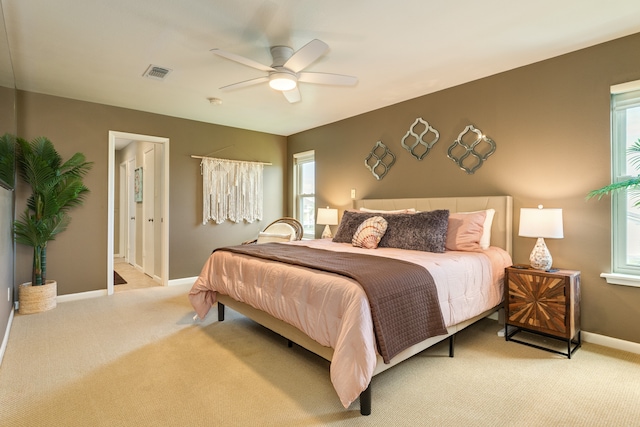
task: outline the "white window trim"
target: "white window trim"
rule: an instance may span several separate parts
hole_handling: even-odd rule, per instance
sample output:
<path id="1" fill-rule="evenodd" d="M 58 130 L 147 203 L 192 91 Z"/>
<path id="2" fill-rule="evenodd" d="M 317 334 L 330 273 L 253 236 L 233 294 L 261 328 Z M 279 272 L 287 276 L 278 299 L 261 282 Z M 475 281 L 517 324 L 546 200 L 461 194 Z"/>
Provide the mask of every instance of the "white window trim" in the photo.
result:
<path id="1" fill-rule="evenodd" d="M 640 287 L 640 276 L 628 274 L 612 273 L 601 273 L 599 277 L 605 278 L 608 284 L 621 285 L 635 287 Z"/>
<path id="2" fill-rule="evenodd" d="M 601 273 L 600 277 L 605 278 L 607 283 L 611 284 L 636 287 L 640 287 L 640 268 L 628 265 L 626 259 L 627 192 L 613 192 L 611 196 L 612 231 L 611 236 L 611 260 L 612 272 Z M 626 148 L 617 143 L 620 139 L 625 139 L 627 135 L 619 135 L 622 129 L 618 122 L 619 118 L 617 111 L 622 107 L 626 107 L 637 104 L 637 94 L 633 95 L 635 99 L 627 101 L 621 95 L 640 90 L 640 81 L 634 81 L 611 87 L 612 103 L 611 107 L 612 177 L 612 182 L 624 180 L 631 177 L 621 175 L 626 172 Z M 616 95 L 621 99 L 613 100 Z"/>
<path id="3" fill-rule="evenodd" d="M 312 194 L 298 193 L 299 182 L 299 176 L 297 168 L 299 164 L 314 161 L 315 163 L 315 149 L 303 152 L 293 154 L 294 160 L 294 166 L 293 164 L 294 171 L 293 175 L 294 179 L 293 186 L 294 210 L 294 217 L 302 222 L 302 212 L 300 212 L 300 198 L 305 197 L 313 197 L 315 200 L 315 192 Z M 302 239 L 314 239 L 315 235 L 304 234 Z M 313 221 L 315 224 L 315 215 Z"/>

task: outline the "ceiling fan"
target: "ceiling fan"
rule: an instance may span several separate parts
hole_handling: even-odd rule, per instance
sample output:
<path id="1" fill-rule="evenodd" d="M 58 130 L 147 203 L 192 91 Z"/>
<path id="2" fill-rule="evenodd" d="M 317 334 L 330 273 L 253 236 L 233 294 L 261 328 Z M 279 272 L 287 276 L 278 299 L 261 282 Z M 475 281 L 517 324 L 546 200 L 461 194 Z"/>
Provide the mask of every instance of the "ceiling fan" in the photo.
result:
<path id="1" fill-rule="evenodd" d="M 269 66 L 235 54 L 218 49 L 210 50 L 215 54 L 242 64 L 269 73 L 264 76 L 228 85 L 219 89 L 235 89 L 261 83 L 268 82 L 271 88 L 282 92 L 288 102 L 293 103 L 300 101 L 301 97 L 297 82 L 331 85 L 354 86 L 357 82 L 357 77 L 337 74 L 302 71 L 324 54 L 329 48 L 327 44 L 317 39 L 314 39 L 294 53 L 293 48 L 286 46 L 274 46 L 270 48 L 273 63 Z"/>

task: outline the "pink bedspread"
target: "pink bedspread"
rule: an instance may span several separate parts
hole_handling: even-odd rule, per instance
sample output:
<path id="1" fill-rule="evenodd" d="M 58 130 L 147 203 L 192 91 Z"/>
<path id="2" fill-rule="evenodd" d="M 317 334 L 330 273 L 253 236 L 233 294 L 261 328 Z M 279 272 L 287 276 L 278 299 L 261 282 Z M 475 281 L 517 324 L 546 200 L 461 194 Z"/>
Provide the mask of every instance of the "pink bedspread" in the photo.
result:
<path id="1" fill-rule="evenodd" d="M 331 381 L 344 407 L 348 407 L 369 384 L 377 362 L 376 347 L 369 305 L 364 291 L 355 281 L 335 274 L 258 259 L 225 251 L 217 251 L 209 257 L 189 294 L 190 301 L 200 318 L 204 318 L 216 300 L 216 292 L 220 292 L 263 311 L 300 329 L 320 344 L 334 349 L 330 371 Z M 359 252 L 371 255 L 403 259 L 426 267 L 434 278 L 445 324 L 449 326 L 465 321 L 501 303 L 504 268 L 512 264 L 507 252 L 495 247 L 481 253 L 469 252 L 447 252 L 443 254 L 387 248 L 372 250 L 356 248 L 348 244 L 332 242 L 328 239 L 285 243 L 348 252 Z"/>

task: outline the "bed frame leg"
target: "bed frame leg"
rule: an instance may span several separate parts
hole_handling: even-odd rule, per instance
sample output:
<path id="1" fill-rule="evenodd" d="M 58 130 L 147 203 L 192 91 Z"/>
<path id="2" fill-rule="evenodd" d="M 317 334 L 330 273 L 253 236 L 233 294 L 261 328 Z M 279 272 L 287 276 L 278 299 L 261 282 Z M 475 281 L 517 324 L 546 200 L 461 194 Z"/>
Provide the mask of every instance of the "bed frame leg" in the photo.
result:
<path id="1" fill-rule="evenodd" d="M 453 358 L 454 356 L 455 335 L 456 334 L 454 334 L 449 337 L 449 357 Z"/>
<path id="2" fill-rule="evenodd" d="M 360 406 L 360 412 L 362 416 L 367 416 L 371 414 L 371 402 L 372 398 L 371 391 L 371 382 L 366 389 L 361 393 L 359 398 Z"/>
<path id="3" fill-rule="evenodd" d="M 224 321 L 225 315 L 225 307 L 223 303 L 217 302 L 218 308 L 218 321 Z"/>

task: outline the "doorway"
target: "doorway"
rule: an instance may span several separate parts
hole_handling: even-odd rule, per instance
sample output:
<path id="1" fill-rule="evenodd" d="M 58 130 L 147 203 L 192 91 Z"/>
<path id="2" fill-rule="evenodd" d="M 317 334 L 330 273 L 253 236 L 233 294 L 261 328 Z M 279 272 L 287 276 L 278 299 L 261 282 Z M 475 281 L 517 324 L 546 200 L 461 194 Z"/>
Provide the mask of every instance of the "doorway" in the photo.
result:
<path id="1" fill-rule="evenodd" d="M 148 196 L 148 200 L 153 203 L 157 213 L 153 217 L 155 242 L 154 247 L 161 250 L 155 250 L 153 258 L 155 266 L 154 271 L 158 273 L 153 276 L 164 286 L 168 286 L 168 261 L 169 211 L 169 139 L 167 138 L 113 131 L 109 131 L 108 192 L 108 206 L 107 295 L 114 294 L 114 244 L 115 236 L 114 231 L 115 225 L 115 175 L 120 166 L 115 164 L 116 150 L 132 142 L 150 143 L 151 147 L 159 147 L 154 152 L 153 160 L 149 157 L 146 161 L 153 161 L 153 165 L 148 167 L 158 172 L 153 174 L 156 178 L 154 188 Z M 127 221 L 119 223 L 119 229 L 126 227 L 131 230 L 132 207 L 128 207 L 126 216 Z M 124 247 L 130 247 L 132 243 L 123 243 L 122 234 L 119 234 L 120 240 L 118 251 L 122 251 Z M 133 259 L 135 265 L 135 252 L 127 255 L 129 260 Z M 134 239 L 128 231 L 126 239 L 129 241 Z M 129 169 L 136 164 L 130 163 L 124 169 Z M 148 174 L 146 166 L 143 171 Z M 123 212 L 118 217 L 123 218 Z M 144 191 L 141 198 L 144 200 Z M 139 217 L 143 219 L 142 213 Z"/>

